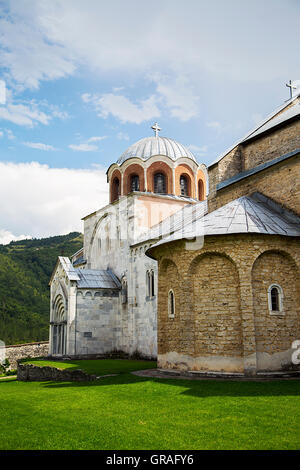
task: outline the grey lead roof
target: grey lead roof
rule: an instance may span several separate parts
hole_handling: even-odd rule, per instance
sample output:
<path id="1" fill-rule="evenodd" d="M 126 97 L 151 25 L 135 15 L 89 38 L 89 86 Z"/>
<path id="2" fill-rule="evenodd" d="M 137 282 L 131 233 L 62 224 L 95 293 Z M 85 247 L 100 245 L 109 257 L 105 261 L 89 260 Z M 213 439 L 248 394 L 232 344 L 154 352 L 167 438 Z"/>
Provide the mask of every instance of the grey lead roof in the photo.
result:
<path id="1" fill-rule="evenodd" d="M 120 283 L 116 277 L 111 271 L 107 270 L 97 270 L 77 269 L 79 277 L 79 279 L 77 282 L 77 288 L 91 288 L 112 289 L 120 289 Z"/>
<path id="2" fill-rule="evenodd" d="M 154 136 L 150 137 L 144 138 L 129 147 L 121 156 L 116 163 L 120 165 L 125 161 L 131 158 L 137 157 L 145 161 L 146 160 L 155 155 L 159 155 L 166 156 L 170 158 L 174 161 L 182 157 L 186 157 L 191 159 L 197 163 L 197 161 L 195 157 L 189 149 L 174 140 L 165 137 L 157 136 L 157 137 Z"/>
<path id="3" fill-rule="evenodd" d="M 90 288 L 113 289 L 119 289 L 121 285 L 118 279 L 111 270 L 107 270 L 75 269 L 72 264 L 68 257 L 59 257 L 59 261 L 61 264 L 67 276 L 70 281 L 76 281 L 78 288 Z"/>
<path id="4" fill-rule="evenodd" d="M 58 259 L 62 266 L 67 276 L 70 281 L 77 281 L 79 280 L 78 271 L 73 266 L 69 258 L 67 257 L 63 257 L 59 256 Z"/>
<path id="5" fill-rule="evenodd" d="M 160 239 L 172 233 L 177 232 L 185 226 L 189 225 L 194 220 L 196 220 L 204 216 L 207 212 L 207 200 L 194 204 L 190 204 L 185 206 L 181 209 L 151 228 L 138 240 L 132 246 L 144 243 L 151 240 Z"/>
<path id="6" fill-rule="evenodd" d="M 300 236 L 300 218 L 282 207 L 270 199 L 261 194 L 256 192 L 249 196 L 244 196 L 237 199 L 208 214 L 191 221 L 172 234 L 167 236 L 151 247 L 155 247 L 176 240 L 213 235 L 227 234 L 256 233 L 272 235 Z"/>
<path id="7" fill-rule="evenodd" d="M 73 262 L 73 266 L 77 266 L 79 265 L 86 264 L 87 260 L 86 262 L 86 259 L 82 256 L 78 258 L 74 261 Z"/>

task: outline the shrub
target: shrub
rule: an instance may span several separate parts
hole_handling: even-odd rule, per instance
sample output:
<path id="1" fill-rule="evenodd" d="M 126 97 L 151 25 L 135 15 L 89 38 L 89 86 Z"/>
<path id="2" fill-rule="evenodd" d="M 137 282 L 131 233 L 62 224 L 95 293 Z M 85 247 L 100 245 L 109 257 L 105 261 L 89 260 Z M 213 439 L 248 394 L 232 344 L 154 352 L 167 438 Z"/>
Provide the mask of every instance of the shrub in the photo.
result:
<path id="1" fill-rule="evenodd" d="M 10 366 L 10 363 L 8 359 L 6 357 L 6 359 L 1 362 L 3 363 L 0 363 L 0 372 L 6 375 L 8 370 Z"/>

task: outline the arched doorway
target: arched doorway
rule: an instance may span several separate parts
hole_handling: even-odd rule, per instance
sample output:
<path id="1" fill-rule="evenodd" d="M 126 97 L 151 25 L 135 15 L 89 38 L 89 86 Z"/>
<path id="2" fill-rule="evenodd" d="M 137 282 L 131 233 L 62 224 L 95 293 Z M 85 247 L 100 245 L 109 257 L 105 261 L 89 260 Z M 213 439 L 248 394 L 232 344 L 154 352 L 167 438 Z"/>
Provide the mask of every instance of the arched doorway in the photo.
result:
<path id="1" fill-rule="evenodd" d="M 52 355 L 66 355 L 67 331 L 67 322 L 66 315 L 64 299 L 60 293 L 56 298 L 54 302 L 53 309 L 53 321 L 51 325 L 52 329 Z"/>

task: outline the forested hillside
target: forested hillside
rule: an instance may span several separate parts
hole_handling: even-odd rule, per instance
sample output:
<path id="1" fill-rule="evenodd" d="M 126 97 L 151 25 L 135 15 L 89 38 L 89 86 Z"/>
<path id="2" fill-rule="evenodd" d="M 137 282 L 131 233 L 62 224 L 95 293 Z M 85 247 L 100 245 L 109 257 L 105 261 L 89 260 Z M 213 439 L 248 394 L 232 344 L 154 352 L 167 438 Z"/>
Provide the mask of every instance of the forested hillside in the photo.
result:
<path id="1" fill-rule="evenodd" d="M 57 236 L 41 239 L 24 240 L 12 242 L 8 245 L 0 245 L 0 339 L 7 344 L 13 344 L 34 341 L 47 340 L 49 332 L 49 280 L 58 256 L 70 256 L 82 247 L 83 239 L 82 234 L 74 232 L 63 236 Z"/>

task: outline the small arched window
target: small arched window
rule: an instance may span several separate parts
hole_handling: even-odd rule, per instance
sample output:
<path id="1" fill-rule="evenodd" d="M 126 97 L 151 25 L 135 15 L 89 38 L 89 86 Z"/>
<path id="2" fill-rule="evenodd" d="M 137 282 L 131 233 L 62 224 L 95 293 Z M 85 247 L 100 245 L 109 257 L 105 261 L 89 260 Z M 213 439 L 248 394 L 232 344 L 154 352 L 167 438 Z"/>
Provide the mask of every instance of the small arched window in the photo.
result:
<path id="1" fill-rule="evenodd" d="M 128 286 L 126 277 L 123 277 L 121 284 L 121 300 L 122 304 L 126 304 L 128 300 Z"/>
<path id="2" fill-rule="evenodd" d="M 186 176 L 182 175 L 180 177 L 180 192 L 181 196 L 188 196 L 188 180 Z"/>
<path id="3" fill-rule="evenodd" d="M 173 290 L 170 290 L 168 294 L 168 314 L 169 318 L 174 318 L 175 316 L 175 298 Z"/>
<path id="4" fill-rule="evenodd" d="M 202 180 L 200 179 L 198 182 L 198 199 L 201 201 L 205 200 L 204 199 L 204 185 Z"/>
<path id="5" fill-rule="evenodd" d="M 139 191 L 140 189 L 139 180 L 139 176 L 137 175 L 131 175 L 130 180 L 130 184 L 131 192 L 135 191 Z"/>
<path id="6" fill-rule="evenodd" d="M 151 298 L 155 296 L 155 288 L 154 275 L 154 271 L 152 270 L 148 270 L 146 274 L 146 285 L 147 297 Z"/>
<path id="7" fill-rule="evenodd" d="M 269 288 L 268 291 L 268 303 L 270 314 L 276 315 L 285 313 L 283 311 L 283 292 L 282 287 L 276 284 L 272 284 Z"/>
<path id="8" fill-rule="evenodd" d="M 120 193 L 120 182 L 118 177 L 114 178 L 112 185 L 112 202 L 113 202 L 119 199 Z"/>
<path id="9" fill-rule="evenodd" d="M 156 173 L 154 176 L 154 193 L 162 194 L 166 194 L 166 178 L 164 174 L 162 173 Z"/>

